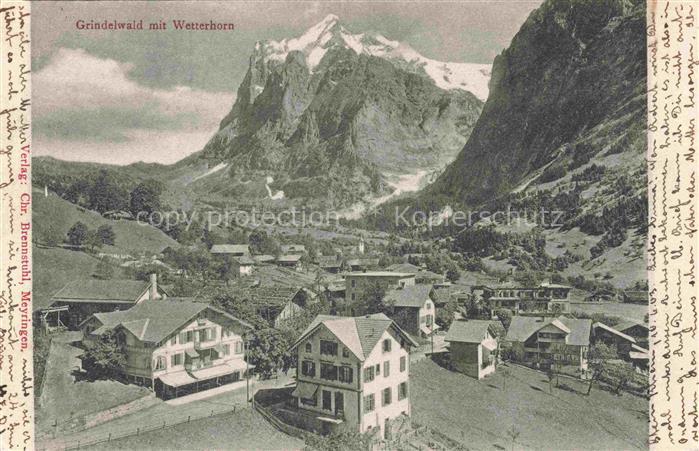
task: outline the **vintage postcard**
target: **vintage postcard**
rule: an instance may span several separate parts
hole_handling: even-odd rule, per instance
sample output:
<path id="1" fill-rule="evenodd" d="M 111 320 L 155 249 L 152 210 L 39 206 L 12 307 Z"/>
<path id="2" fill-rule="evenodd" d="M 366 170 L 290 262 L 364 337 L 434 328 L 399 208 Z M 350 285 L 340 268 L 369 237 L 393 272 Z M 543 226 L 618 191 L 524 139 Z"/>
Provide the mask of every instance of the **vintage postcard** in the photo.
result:
<path id="1" fill-rule="evenodd" d="M 687 450 L 699 448 L 696 279 L 696 100 L 699 2 L 674 0 L 318 1 L 1 2 L 0 17 L 0 449 L 260 450 Z"/>

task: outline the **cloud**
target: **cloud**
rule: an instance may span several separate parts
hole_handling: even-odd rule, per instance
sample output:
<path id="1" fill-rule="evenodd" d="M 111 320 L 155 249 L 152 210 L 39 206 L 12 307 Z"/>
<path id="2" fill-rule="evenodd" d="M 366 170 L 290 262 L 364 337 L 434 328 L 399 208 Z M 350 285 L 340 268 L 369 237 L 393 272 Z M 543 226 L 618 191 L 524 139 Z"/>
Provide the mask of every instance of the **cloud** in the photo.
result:
<path id="1" fill-rule="evenodd" d="M 232 93 L 207 91 L 179 85 L 169 90 L 144 86 L 130 79 L 129 72 L 133 69 L 131 65 L 110 59 L 98 58 L 81 49 L 60 48 L 45 66 L 33 75 L 33 109 L 35 134 L 43 144 L 56 148 L 66 148 L 61 144 L 100 143 L 131 143 L 136 148 L 142 148 L 144 144 L 136 141 L 152 136 L 174 142 L 168 134 L 179 137 L 210 135 L 217 129 L 219 122 L 231 108 L 235 97 Z M 197 150 L 202 146 L 198 138 L 194 144 L 199 147 L 188 149 L 188 154 Z M 98 156 L 85 155 L 84 159 L 103 160 Z M 42 152 L 61 157 L 55 151 Z"/>

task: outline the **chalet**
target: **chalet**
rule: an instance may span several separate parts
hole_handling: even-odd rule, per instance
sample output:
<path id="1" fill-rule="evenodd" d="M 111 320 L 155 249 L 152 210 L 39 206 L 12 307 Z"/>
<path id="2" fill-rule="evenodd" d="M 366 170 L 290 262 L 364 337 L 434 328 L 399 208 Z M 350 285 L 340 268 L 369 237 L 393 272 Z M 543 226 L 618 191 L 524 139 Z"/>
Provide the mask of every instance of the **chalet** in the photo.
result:
<path id="1" fill-rule="evenodd" d="M 168 296 L 162 289 L 158 287 L 156 274 L 152 274 L 149 281 L 81 279 L 70 282 L 53 295 L 50 301 L 50 307 L 42 313 L 45 322 L 50 325 L 63 326 L 75 331 L 80 324 L 94 313 L 126 310 L 148 299 L 155 300 Z"/>
<path id="2" fill-rule="evenodd" d="M 352 271 L 365 271 L 373 268 L 377 268 L 379 263 L 379 259 L 370 257 L 364 257 L 360 258 L 351 258 L 346 261 L 347 266 L 349 266 Z"/>
<path id="3" fill-rule="evenodd" d="M 388 266 L 385 270 L 400 272 L 415 273 L 416 284 L 430 284 L 441 283 L 445 281 L 445 277 L 444 276 L 419 267 L 410 263 L 401 263 Z"/>
<path id="4" fill-rule="evenodd" d="M 627 290 L 622 292 L 622 300 L 624 303 L 647 304 L 649 303 L 649 292 L 646 290 Z"/>
<path id="5" fill-rule="evenodd" d="M 232 257 L 236 257 L 249 256 L 250 254 L 249 246 L 246 244 L 216 244 L 211 247 L 210 253 L 220 255 L 227 255 Z"/>
<path id="6" fill-rule="evenodd" d="M 439 327 L 435 325 L 436 308 L 430 296 L 433 287 L 426 285 L 408 285 L 406 286 L 399 286 L 387 292 L 383 302 L 392 310 L 391 318 L 404 330 L 414 336 L 428 337 Z"/>
<path id="7" fill-rule="evenodd" d="M 297 270 L 301 270 L 301 259 L 302 255 L 298 254 L 291 254 L 287 255 L 280 255 L 277 259 L 277 265 L 282 266 L 286 268 L 291 268 Z"/>
<path id="8" fill-rule="evenodd" d="M 80 325 L 85 341 L 97 340 L 106 332 L 113 331 L 126 353 L 126 362 L 121 371 L 123 377 L 132 382 L 151 387 L 159 397 L 167 399 L 216 387 L 241 380 L 247 376 L 249 367 L 245 360 L 244 334 L 253 328 L 245 322 L 223 311 L 204 303 L 193 302 L 189 300 L 151 300 L 141 303 L 129 310 L 94 314 Z"/>
<path id="9" fill-rule="evenodd" d="M 273 263 L 276 259 L 273 255 L 263 254 L 259 255 L 257 255 L 253 256 L 254 261 L 258 263 Z"/>
<path id="10" fill-rule="evenodd" d="M 303 288 L 295 288 L 276 285 L 277 286 L 256 286 L 239 290 L 239 296 L 253 306 L 259 315 L 268 321 L 273 327 L 279 327 L 284 321 L 297 315 L 302 312 L 307 305 L 316 301 L 315 295 L 308 290 Z"/>
<path id="11" fill-rule="evenodd" d="M 458 320 L 453 321 L 446 336 L 445 340 L 449 345 L 451 363 L 455 369 L 477 379 L 481 379 L 495 371 L 498 345 L 497 334 L 492 322 L 487 320 Z"/>
<path id="12" fill-rule="evenodd" d="M 433 286 L 432 297 L 437 307 L 442 307 L 451 302 L 456 302 L 461 305 L 465 304 L 466 301 L 472 297 L 468 287 L 464 285 L 448 284 L 435 284 Z"/>
<path id="13" fill-rule="evenodd" d="M 615 329 L 628 335 L 634 338 L 639 346 L 644 348 L 648 348 L 649 336 L 649 327 L 645 324 L 633 321 L 622 321 L 614 326 Z"/>
<path id="14" fill-rule="evenodd" d="M 281 253 L 291 255 L 303 255 L 307 253 L 305 245 L 297 244 L 289 244 L 285 245 L 281 245 Z"/>
<path id="15" fill-rule="evenodd" d="M 485 305 L 493 312 L 498 309 L 505 308 L 516 314 L 523 313 L 541 313 L 545 312 L 564 313 L 570 311 L 568 295 L 572 287 L 544 282 L 536 287 L 524 287 L 508 283 L 492 286 L 473 287 L 482 289 L 482 299 Z"/>
<path id="16" fill-rule="evenodd" d="M 573 319 L 562 316 L 555 318 L 546 318 L 530 316 L 514 316 L 512 320 L 505 339 L 511 347 L 513 358 L 527 364 L 540 368 L 551 367 L 554 363 L 558 366 L 570 368 L 577 374 L 584 378 L 589 375 L 587 365 L 587 355 L 590 343 L 592 324 L 591 319 Z"/>
<path id="17" fill-rule="evenodd" d="M 393 420 L 410 417 L 411 407 L 409 393 L 410 349 L 418 344 L 394 322 L 383 314 L 376 314 L 359 317 L 343 317 L 323 315 L 317 316 L 290 349 L 297 355 L 297 384 L 292 394 L 296 400 L 298 424 L 306 429 L 321 433 L 378 431 L 385 436 L 390 429 Z"/>
<path id="18" fill-rule="evenodd" d="M 336 256 L 318 256 L 316 261 L 319 267 L 323 270 L 330 273 L 338 273 L 341 269 L 342 265 L 342 261 Z"/>
<path id="19" fill-rule="evenodd" d="M 256 262 L 248 256 L 241 256 L 239 257 L 235 257 L 231 259 L 232 268 L 234 273 L 238 276 L 252 275 L 253 269 Z"/>
<path id="20" fill-rule="evenodd" d="M 383 288 L 388 289 L 399 286 L 415 285 L 415 275 L 410 273 L 403 273 L 387 271 L 368 271 L 366 272 L 352 272 L 343 274 L 346 284 L 346 302 L 350 303 L 360 299 L 359 298 L 369 286 L 377 284 Z"/>
<path id="21" fill-rule="evenodd" d="M 636 340 L 632 337 L 612 327 L 600 322 L 595 322 L 592 326 L 592 337 L 594 342 L 602 342 L 614 348 L 622 358 L 627 357 L 631 349 L 632 345 L 637 345 Z"/>

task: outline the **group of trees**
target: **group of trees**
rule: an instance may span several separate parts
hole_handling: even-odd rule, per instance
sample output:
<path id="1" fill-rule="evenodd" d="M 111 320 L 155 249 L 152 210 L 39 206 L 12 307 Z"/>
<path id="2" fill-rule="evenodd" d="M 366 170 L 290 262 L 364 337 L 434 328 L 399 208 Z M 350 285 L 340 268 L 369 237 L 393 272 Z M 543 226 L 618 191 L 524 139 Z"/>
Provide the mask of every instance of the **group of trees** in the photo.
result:
<path id="1" fill-rule="evenodd" d="M 68 230 L 66 240 L 68 244 L 75 246 L 84 246 L 88 248 L 92 251 L 96 248 L 102 247 L 104 245 L 114 245 L 116 235 L 110 224 L 104 224 L 95 229 L 91 229 L 85 224 L 79 221 L 78 221 Z"/>
<path id="2" fill-rule="evenodd" d="M 96 174 L 83 176 L 67 184 L 57 183 L 52 184 L 52 188 L 60 195 L 70 202 L 83 207 L 102 213 L 109 211 L 119 211 L 123 210 L 131 212 L 135 217 L 141 210 L 149 214 L 161 208 L 160 197 L 164 188 L 161 182 L 154 180 L 146 180 L 134 186 L 122 177 L 118 177 L 115 172 L 107 169 L 100 169 Z"/>

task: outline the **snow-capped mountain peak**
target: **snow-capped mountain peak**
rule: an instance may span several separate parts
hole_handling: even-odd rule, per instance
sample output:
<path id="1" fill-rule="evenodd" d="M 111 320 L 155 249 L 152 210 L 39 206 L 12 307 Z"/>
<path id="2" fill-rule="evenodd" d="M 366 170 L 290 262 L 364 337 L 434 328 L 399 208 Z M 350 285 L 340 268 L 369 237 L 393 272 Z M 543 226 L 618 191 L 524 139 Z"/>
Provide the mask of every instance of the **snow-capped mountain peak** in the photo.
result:
<path id="1" fill-rule="evenodd" d="M 356 53 L 380 57 L 398 63 L 405 68 L 425 75 L 432 79 L 436 86 L 444 90 L 458 89 L 470 92 L 483 101 L 487 99 L 491 65 L 453 62 L 441 62 L 425 57 L 408 45 L 397 41 L 391 40 L 382 35 L 373 33 L 364 33 L 354 34 L 343 26 L 336 15 L 330 14 L 317 24 L 311 27 L 299 37 L 273 41 L 258 42 L 255 49 L 268 61 L 284 61 L 291 50 L 303 52 L 309 70 L 313 72 L 331 47 L 339 45 L 352 50 Z"/>

